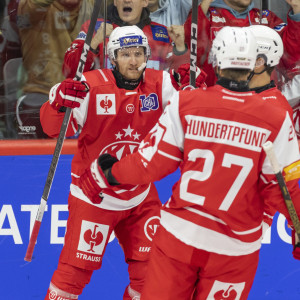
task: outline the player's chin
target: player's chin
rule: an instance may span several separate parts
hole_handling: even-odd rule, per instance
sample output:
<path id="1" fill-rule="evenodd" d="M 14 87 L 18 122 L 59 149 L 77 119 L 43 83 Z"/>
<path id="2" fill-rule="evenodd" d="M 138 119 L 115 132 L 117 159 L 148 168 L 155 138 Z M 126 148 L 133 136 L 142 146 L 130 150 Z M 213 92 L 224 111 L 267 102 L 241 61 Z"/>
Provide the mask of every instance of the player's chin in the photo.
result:
<path id="1" fill-rule="evenodd" d="M 126 77 L 127 79 L 131 80 L 135 80 L 139 79 L 142 73 L 142 71 L 135 70 L 131 70 L 127 72 Z"/>

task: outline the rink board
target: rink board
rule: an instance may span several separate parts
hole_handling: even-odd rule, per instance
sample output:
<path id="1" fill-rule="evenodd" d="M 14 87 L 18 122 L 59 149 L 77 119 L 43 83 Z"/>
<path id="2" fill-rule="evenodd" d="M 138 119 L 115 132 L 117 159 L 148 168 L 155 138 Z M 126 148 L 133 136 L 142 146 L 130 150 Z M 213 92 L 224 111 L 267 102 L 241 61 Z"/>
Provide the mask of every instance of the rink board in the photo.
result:
<path id="1" fill-rule="evenodd" d="M 33 259 L 30 263 L 23 261 L 29 237 L 30 227 L 35 217 L 35 210 L 38 206 L 42 195 L 52 156 L 44 155 L 0 156 L 1 179 L 0 184 L 1 197 L 0 204 L 0 277 L 0 299 L 11 300 L 24 300 L 43 299 L 53 272 L 56 267 L 59 255 L 62 248 L 63 238 L 67 216 L 67 198 L 70 179 L 70 166 L 72 155 L 61 155 L 58 165 L 49 197 L 47 210 L 44 215 Z M 279 300 L 288 299 L 300 299 L 300 262 L 293 259 L 289 242 L 289 231 L 282 216 L 276 216 L 270 233 L 265 240 L 260 254 L 261 258 L 253 288 L 249 297 L 250 300 L 265 299 Z M 128 283 L 127 267 L 124 261 L 123 254 L 115 238 L 108 246 L 104 256 L 102 269 L 94 272 L 91 282 L 84 291 L 79 300 L 117 300 L 121 299 L 125 287 Z M 178 171 L 156 184 L 162 201 L 166 202 L 171 192 L 171 187 L 178 177 Z"/>

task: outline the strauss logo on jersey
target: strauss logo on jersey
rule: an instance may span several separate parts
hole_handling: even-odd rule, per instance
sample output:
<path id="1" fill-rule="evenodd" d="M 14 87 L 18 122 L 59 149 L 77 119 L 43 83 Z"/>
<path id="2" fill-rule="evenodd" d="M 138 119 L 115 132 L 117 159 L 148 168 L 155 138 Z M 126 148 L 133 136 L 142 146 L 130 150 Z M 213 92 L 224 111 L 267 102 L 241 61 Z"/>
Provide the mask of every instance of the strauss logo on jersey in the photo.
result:
<path id="1" fill-rule="evenodd" d="M 101 258 L 98 256 L 102 254 L 108 237 L 109 227 L 110 226 L 91 222 L 83 220 L 81 225 L 81 229 L 80 236 L 77 249 L 76 258 L 82 260 L 94 262 L 100 262 Z"/>
<path id="2" fill-rule="evenodd" d="M 116 113 L 116 99 L 115 94 L 97 94 L 96 97 L 96 114 L 99 115 L 115 115 Z"/>
<path id="3" fill-rule="evenodd" d="M 224 300 L 231 300 L 240 299 L 240 297 L 243 291 L 245 286 L 245 282 L 237 283 L 233 283 L 223 282 L 216 280 L 215 280 L 207 299 Z"/>

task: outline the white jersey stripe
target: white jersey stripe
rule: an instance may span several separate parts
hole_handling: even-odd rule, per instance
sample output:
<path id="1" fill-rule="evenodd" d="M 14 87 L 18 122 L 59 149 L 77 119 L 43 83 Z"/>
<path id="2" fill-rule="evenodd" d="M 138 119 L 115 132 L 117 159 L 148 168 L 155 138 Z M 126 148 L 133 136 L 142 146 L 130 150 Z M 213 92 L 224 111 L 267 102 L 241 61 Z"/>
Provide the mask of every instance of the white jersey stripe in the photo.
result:
<path id="1" fill-rule="evenodd" d="M 72 195 L 81 200 L 92 205 L 100 208 L 109 210 L 118 211 L 127 210 L 135 207 L 138 205 L 145 199 L 149 192 L 150 188 L 150 184 L 147 189 L 140 194 L 128 200 L 121 200 L 119 199 L 103 193 L 101 194 L 104 196 L 103 200 L 100 204 L 96 204 L 92 203 L 89 199 L 77 185 L 71 184 L 70 187 L 70 191 Z"/>
<path id="2" fill-rule="evenodd" d="M 246 255 L 252 253 L 253 253 L 261 248 L 261 243 L 262 237 L 255 241 L 250 243 L 248 242 L 243 242 L 237 239 L 227 236 L 226 235 L 207 228 L 202 227 L 196 224 L 186 220 L 167 212 L 163 210 L 161 212 L 161 224 L 166 230 L 172 234 L 178 239 L 184 243 L 193 247 L 207 251 L 225 255 L 236 256 Z"/>

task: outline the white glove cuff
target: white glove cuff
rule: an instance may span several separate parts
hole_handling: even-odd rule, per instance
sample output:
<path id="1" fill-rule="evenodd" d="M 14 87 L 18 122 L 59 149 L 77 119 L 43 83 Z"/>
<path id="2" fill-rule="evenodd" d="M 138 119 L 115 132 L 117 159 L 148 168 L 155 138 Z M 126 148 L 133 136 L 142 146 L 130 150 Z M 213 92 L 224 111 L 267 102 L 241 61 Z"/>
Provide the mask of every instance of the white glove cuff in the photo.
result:
<path id="1" fill-rule="evenodd" d="M 60 85 L 60 83 L 57 83 L 57 84 L 53 86 L 50 90 L 49 95 L 49 100 L 50 104 L 52 104 L 56 97 L 56 92 L 58 88 Z"/>
<path id="2" fill-rule="evenodd" d="M 101 174 L 100 173 L 98 168 L 99 168 L 98 164 L 97 159 L 93 161 L 91 165 L 91 173 L 95 181 L 101 189 L 107 188 L 107 186 Z"/>

